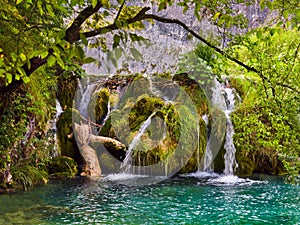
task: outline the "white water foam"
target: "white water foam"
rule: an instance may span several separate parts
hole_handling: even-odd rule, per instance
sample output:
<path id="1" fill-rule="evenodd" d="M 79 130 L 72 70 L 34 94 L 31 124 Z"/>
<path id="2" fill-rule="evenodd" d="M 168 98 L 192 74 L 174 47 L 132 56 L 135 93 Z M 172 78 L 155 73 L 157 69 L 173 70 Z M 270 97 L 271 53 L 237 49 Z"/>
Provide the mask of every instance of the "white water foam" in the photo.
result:
<path id="1" fill-rule="evenodd" d="M 110 174 L 105 177 L 104 176 L 104 180 L 116 181 L 123 180 L 127 180 L 139 178 L 145 178 L 149 176 L 143 175 L 132 174 L 124 173 L 116 173 L 118 174 L 114 173 L 116 174 Z"/>
<path id="2" fill-rule="evenodd" d="M 208 178 L 219 177 L 219 174 L 211 172 L 199 171 L 196 172 L 187 174 L 180 175 L 183 177 L 188 177 L 201 178 L 199 179 L 204 178 Z"/>
<path id="3" fill-rule="evenodd" d="M 232 175 L 221 175 L 216 178 L 212 178 L 208 179 L 206 183 L 211 185 L 218 186 L 241 186 L 257 184 L 265 183 L 265 184 L 269 182 L 265 181 L 252 180 L 248 178 L 240 178 L 236 176 Z"/>

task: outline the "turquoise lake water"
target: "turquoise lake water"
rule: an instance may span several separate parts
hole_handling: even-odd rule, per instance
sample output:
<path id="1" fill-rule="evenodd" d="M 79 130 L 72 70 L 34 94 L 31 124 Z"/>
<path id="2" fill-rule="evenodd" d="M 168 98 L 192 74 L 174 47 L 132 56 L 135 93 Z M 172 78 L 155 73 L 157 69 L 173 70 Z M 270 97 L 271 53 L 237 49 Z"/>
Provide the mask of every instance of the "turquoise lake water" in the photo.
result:
<path id="1" fill-rule="evenodd" d="M 128 186 L 106 179 L 95 181 L 90 181 L 80 178 L 69 180 L 53 180 L 47 185 L 37 187 L 29 192 L 6 195 L 0 195 L 0 209 L 1 213 L 0 224 L 294 224 L 300 224 L 300 186 L 285 184 L 281 179 L 274 177 L 258 177 L 227 184 L 219 181 L 223 178 L 215 178 L 182 176 L 169 179 L 159 183 L 146 186 Z"/>

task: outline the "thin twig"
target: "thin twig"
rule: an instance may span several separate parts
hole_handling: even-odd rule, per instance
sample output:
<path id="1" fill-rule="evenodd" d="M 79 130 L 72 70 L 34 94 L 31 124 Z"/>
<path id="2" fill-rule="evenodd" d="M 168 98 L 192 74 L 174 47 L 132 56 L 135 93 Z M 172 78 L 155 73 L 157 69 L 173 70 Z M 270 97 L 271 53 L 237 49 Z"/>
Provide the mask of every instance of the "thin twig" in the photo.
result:
<path id="1" fill-rule="evenodd" d="M 123 9 L 125 5 L 125 2 L 127 1 L 124 0 L 119 9 L 116 17 L 114 21 L 114 23 L 118 20 Z"/>

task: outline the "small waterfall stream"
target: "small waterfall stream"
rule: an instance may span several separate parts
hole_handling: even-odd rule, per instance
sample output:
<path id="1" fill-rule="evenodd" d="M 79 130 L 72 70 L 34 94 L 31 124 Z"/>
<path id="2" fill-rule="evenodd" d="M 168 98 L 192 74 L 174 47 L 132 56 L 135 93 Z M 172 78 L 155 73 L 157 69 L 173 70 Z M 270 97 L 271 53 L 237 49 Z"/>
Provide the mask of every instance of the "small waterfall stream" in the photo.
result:
<path id="1" fill-rule="evenodd" d="M 213 107 L 215 107 L 223 111 L 227 119 L 226 124 L 226 136 L 224 148 L 225 148 L 226 152 L 224 156 L 224 161 L 225 167 L 224 172 L 223 170 L 224 175 L 234 175 L 234 172 L 238 165 L 235 158 L 235 154 L 236 150 L 233 142 L 234 128 L 230 118 L 230 113 L 234 110 L 235 104 L 235 97 L 237 96 L 238 99 L 240 99 L 238 95 L 235 93 L 234 89 L 230 88 L 228 82 L 222 83 L 215 79 L 214 82 L 214 87 L 212 87 L 212 95 L 211 99 Z M 214 156 L 211 149 L 211 138 L 210 135 L 207 139 L 206 150 L 200 165 L 199 165 L 198 172 L 213 172 L 213 162 Z M 202 118 L 208 125 L 208 116 L 203 114 Z"/>
<path id="2" fill-rule="evenodd" d="M 91 83 L 88 81 L 86 86 L 84 89 L 79 79 L 78 80 L 78 87 L 80 92 L 80 96 L 78 100 L 77 98 L 77 108 L 79 112 L 80 112 L 83 117 L 88 118 L 88 106 L 90 102 L 91 97 L 96 88 L 98 84 L 99 83 Z"/>
<path id="3" fill-rule="evenodd" d="M 120 167 L 122 173 L 129 174 L 130 172 L 132 161 L 132 154 L 134 150 L 140 139 L 147 129 L 151 123 L 151 121 L 152 117 L 157 113 L 155 112 L 149 116 L 141 126 L 139 130 L 137 135 L 135 136 L 130 144 L 126 153 L 126 156 L 121 165 L 121 169 Z"/>
<path id="4" fill-rule="evenodd" d="M 236 150 L 235 146 L 233 142 L 234 128 L 230 118 L 230 115 L 234 108 L 234 102 L 235 104 L 233 89 L 227 87 L 223 90 L 225 90 L 226 95 L 224 95 L 227 105 L 227 109 L 225 112 L 226 117 L 227 121 L 226 128 L 226 138 L 224 147 L 226 151 L 225 156 L 224 154 L 225 164 L 225 168 L 223 172 L 226 175 L 234 175 L 234 172 L 238 166 L 238 165 L 235 158 L 235 154 Z"/>
<path id="5" fill-rule="evenodd" d="M 56 157 L 60 155 L 59 142 L 58 144 L 57 133 L 57 122 L 59 117 L 63 112 L 63 110 L 59 101 L 58 102 L 58 99 L 55 100 L 56 104 L 56 111 L 55 116 L 51 123 L 52 123 L 52 129 L 54 133 L 53 140 L 54 140 L 54 144 L 52 156 Z"/>
<path id="6" fill-rule="evenodd" d="M 111 113 L 111 105 L 110 100 L 108 100 L 107 111 L 107 113 L 105 117 L 101 123 L 101 126 L 104 126 L 106 122 L 109 118 Z"/>
<path id="7" fill-rule="evenodd" d="M 203 163 L 203 171 L 206 172 L 212 172 L 213 170 L 213 154 L 210 145 L 211 140 L 209 135 L 208 128 L 209 121 L 208 120 L 208 115 L 206 114 L 202 116 L 202 118 L 204 121 L 206 125 L 207 135 L 207 140 L 205 154 L 203 157 L 204 158 Z M 201 170 L 201 166 L 198 167 L 198 172 L 202 171 Z"/>

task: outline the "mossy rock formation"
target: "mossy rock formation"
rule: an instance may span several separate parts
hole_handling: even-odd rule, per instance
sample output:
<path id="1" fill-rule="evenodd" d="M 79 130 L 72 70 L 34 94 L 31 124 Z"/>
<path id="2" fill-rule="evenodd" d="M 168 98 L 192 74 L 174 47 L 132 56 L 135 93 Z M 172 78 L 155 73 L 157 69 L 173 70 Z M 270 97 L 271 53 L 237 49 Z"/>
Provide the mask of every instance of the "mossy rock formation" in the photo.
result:
<path id="1" fill-rule="evenodd" d="M 78 172 L 77 164 L 72 158 L 64 156 L 59 156 L 61 157 L 56 157 L 51 160 L 49 167 L 49 172 L 51 176 L 51 177 L 64 178 L 73 178 Z"/>
<path id="2" fill-rule="evenodd" d="M 153 112 L 155 112 L 150 125 L 136 146 L 133 155 L 133 165 L 148 166 L 166 162 L 169 166 L 173 165 L 178 168 L 184 167 L 183 172 L 191 172 L 197 170 L 200 156 L 204 155 L 206 139 L 206 126 L 203 120 L 198 118 L 205 112 L 208 112 L 208 103 L 204 94 L 195 82 L 187 77 L 179 77 L 181 88 L 177 88 L 173 81 L 169 79 L 169 83 L 165 78 L 160 79 L 159 75 L 156 77 L 152 78 L 156 88 L 160 89 L 159 97 L 151 91 L 151 85 L 149 79 L 139 76 L 132 80 L 128 78 L 116 76 L 110 79 L 103 85 L 105 88 L 100 90 L 98 96 L 101 96 L 101 101 L 97 101 L 96 107 L 100 111 L 106 112 L 107 104 L 110 99 L 118 100 L 118 108 L 113 111 L 99 133 L 101 136 L 105 136 L 117 139 L 128 146 L 139 131 L 142 125 Z M 121 160 L 125 157 L 124 153 L 112 151 L 108 149 L 110 154 L 116 156 Z M 166 97 L 176 97 L 173 103 L 168 103 L 163 100 L 161 95 L 169 95 Z M 123 96 L 117 94 L 118 84 L 123 84 L 122 88 L 127 88 Z M 179 159 L 186 155 L 189 155 L 191 159 L 184 163 Z M 197 132 L 198 126 L 200 129 L 200 144 L 198 144 L 198 136 Z M 180 156 L 172 158 L 175 149 Z M 195 108 L 196 115 L 190 112 Z M 190 142 L 192 137 L 193 143 Z M 123 85 L 127 82 L 127 86 Z"/>
<path id="3" fill-rule="evenodd" d="M 73 135 L 73 127 L 72 129 L 73 121 L 73 117 L 76 113 L 72 109 L 68 109 L 62 113 L 59 117 L 57 123 L 57 136 L 59 147 L 60 154 L 61 156 L 65 156 L 73 158 L 76 162 L 81 163 L 81 157 L 75 139 Z M 77 120 L 79 119 L 78 117 Z"/>

